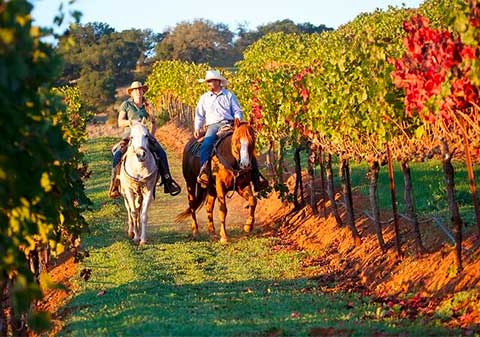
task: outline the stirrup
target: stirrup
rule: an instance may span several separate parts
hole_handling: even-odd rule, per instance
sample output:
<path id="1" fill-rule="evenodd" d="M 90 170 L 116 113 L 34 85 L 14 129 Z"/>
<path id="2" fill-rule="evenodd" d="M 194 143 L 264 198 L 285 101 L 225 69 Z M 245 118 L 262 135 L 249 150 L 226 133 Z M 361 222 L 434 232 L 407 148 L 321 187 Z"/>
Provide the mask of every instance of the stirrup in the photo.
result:
<path id="1" fill-rule="evenodd" d="M 171 180 L 169 183 L 169 192 L 171 196 L 175 196 L 179 194 L 181 191 L 181 189 L 179 185 L 172 179 Z"/>
<path id="2" fill-rule="evenodd" d="M 209 182 L 208 167 L 208 161 L 201 166 L 200 171 L 197 177 L 197 182 L 202 188 L 206 188 Z"/>
<path id="3" fill-rule="evenodd" d="M 208 174 L 205 172 L 201 172 L 197 178 L 197 182 L 202 188 L 206 188 L 208 185 L 209 180 L 208 179 Z"/>

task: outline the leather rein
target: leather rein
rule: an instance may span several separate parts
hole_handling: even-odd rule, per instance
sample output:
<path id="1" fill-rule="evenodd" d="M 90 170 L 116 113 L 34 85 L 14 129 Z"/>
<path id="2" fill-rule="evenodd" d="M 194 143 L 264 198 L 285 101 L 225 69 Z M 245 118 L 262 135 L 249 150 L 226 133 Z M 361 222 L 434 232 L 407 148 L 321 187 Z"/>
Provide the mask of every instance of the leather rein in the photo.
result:
<path id="1" fill-rule="evenodd" d="M 251 171 L 252 169 L 251 167 L 246 169 L 239 169 L 232 166 L 231 163 L 226 160 L 225 156 L 222 155 L 218 150 L 218 145 L 229 136 L 233 136 L 233 132 L 228 134 L 227 134 L 218 140 L 215 145 L 214 150 L 214 156 L 215 154 L 222 165 L 223 165 L 225 169 L 231 173 L 234 178 L 234 181 L 232 189 L 235 191 L 237 186 L 237 178 Z M 232 155 L 235 159 L 236 163 L 238 163 L 238 159 L 232 154 Z M 228 197 L 230 198 L 233 194 L 232 192 L 232 195 Z"/>

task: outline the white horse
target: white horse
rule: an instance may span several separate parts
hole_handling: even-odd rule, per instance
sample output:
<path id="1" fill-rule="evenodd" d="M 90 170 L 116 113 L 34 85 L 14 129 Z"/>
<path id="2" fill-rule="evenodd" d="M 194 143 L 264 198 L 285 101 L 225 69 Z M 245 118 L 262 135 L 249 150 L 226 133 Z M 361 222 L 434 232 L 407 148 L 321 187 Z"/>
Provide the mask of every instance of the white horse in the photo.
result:
<path id="1" fill-rule="evenodd" d="M 128 234 L 136 243 L 145 244 L 147 241 L 146 236 L 147 214 L 148 208 L 153 198 L 157 175 L 157 168 L 156 161 L 148 145 L 148 132 L 144 123 L 135 121 L 130 123 L 130 127 L 131 131 L 130 135 L 131 139 L 126 152 L 122 160 L 120 172 L 120 191 L 123 196 L 128 215 Z"/>

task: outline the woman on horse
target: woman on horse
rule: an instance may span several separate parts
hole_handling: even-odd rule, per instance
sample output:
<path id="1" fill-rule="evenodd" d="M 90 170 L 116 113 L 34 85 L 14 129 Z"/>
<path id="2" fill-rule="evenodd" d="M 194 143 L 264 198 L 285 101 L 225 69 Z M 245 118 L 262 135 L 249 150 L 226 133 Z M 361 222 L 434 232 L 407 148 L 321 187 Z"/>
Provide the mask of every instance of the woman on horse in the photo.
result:
<path id="1" fill-rule="evenodd" d="M 197 105 L 195 113 L 194 128 L 194 138 L 199 139 L 201 135 L 201 128 L 206 125 L 207 129 L 200 150 L 200 161 L 201 167 L 197 181 L 204 189 L 207 186 L 209 178 L 208 171 L 208 162 L 215 142 L 217 138 L 217 133 L 220 128 L 226 124 L 232 124 L 235 119 L 243 120 L 243 112 L 235 95 L 224 87 L 229 83 L 217 70 L 208 70 L 204 79 L 200 79 L 199 82 L 205 82 L 209 90 L 201 96 Z M 259 178 L 261 177 L 256 160 L 253 160 L 252 167 L 252 180 L 256 193 L 268 187 L 268 182 Z"/>
<path id="2" fill-rule="evenodd" d="M 121 161 L 121 159 L 127 148 L 130 134 L 130 122 L 134 120 L 141 120 L 144 118 L 151 122 L 151 131 L 148 136 L 150 150 L 156 158 L 158 168 L 161 179 L 161 182 L 164 186 L 164 193 L 168 193 L 174 196 L 180 193 L 180 187 L 172 178 L 170 172 L 166 153 L 154 136 L 156 129 L 156 122 L 152 106 L 144 97 L 144 93 L 148 90 L 148 86 L 144 85 L 138 81 L 134 81 L 127 90 L 130 97 L 121 104 L 118 119 L 118 126 L 124 128 L 122 139 L 112 150 L 113 155 L 111 184 L 109 193 L 111 198 L 117 198 L 120 196 L 119 187 L 119 181 L 117 175 L 117 168 Z"/>

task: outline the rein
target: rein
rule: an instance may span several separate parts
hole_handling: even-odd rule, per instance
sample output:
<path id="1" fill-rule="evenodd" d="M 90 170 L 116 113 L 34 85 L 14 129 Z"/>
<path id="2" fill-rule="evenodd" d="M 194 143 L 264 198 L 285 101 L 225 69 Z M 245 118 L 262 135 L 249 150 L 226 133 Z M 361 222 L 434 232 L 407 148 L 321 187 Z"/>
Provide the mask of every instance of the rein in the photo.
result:
<path id="1" fill-rule="evenodd" d="M 233 167 L 217 149 L 219 144 L 229 136 L 233 135 L 232 134 L 228 134 L 218 140 L 214 149 L 214 153 L 217 157 L 220 162 L 225 168 L 228 171 L 233 175 L 234 179 L 232 194 L 229 196 L 227 195 L 228 198 L 231 198 L 236 188 L 237 183 L 237 179 L 238 177 L 251 171 L 251 168 L 245 169 L 238 169 Z M 234 157 L 236 161 L 237 163 L 238 159 Z"/>

